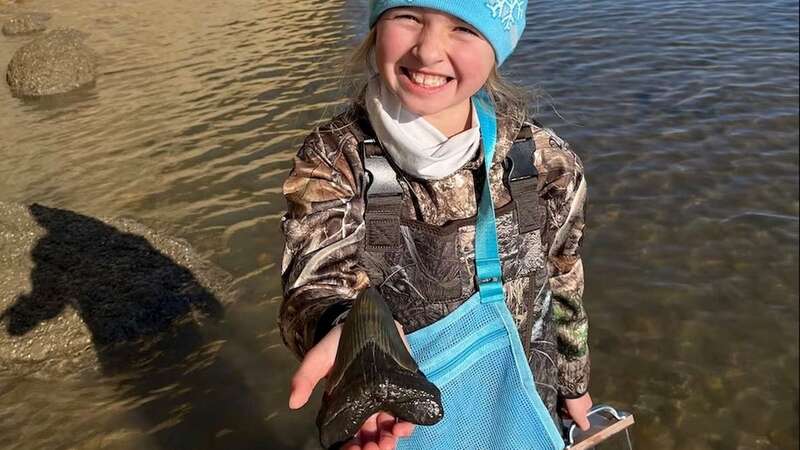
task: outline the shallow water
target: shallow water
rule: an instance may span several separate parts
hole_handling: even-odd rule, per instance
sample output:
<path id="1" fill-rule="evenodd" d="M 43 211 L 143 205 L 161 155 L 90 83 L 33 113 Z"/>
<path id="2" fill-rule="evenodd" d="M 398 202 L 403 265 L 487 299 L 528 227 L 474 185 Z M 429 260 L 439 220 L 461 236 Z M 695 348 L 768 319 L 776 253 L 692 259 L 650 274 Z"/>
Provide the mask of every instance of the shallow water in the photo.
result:
<path id="1" fill-rule="evenodd" d="M 591 191 L 585 250 L 587 272 L 586 305 L 590 315 L 593 358 L 593 398 L 635 411 L 634 441 L 638 449 L 790 449 L 798 446 L 798 4 L 790 1 L 601 1 L 589 2 L 538 2 L 528 12 L 529 26 L 516 54 L 504 67 L 513 80 L 540 91 L 539 118 L 571 142 L 584 160 Z M 94 87 L 46 101 L 18 100 L 0 88 L 0 201 L 37 202 L 99 216 L 128 216 L 168 229 L 234 275 L 239 301 L 223 322 L 196 335 L 176 337 L 174 361 L 138 380 L 86 375 L 54 379 L 0 372 L 0 443 L 7 449 L 174 448 L 316 448 L 313 407 L 291 414 L 285 406 L 295 359 L 283 348 L 275 324 L 280 295 L 278 223 L 284 204 L 279 188 L 300 141 L 314 123 L 332 115 L 341 99 L 338 70 L 332 70 L 363 30 L 365 1 L 248 0 L 176 2 L 91 0 L 68 6 L 54 0 L 35 0 L 0 11 L 32 10 L 52 14 L 48 27 L 71 26 L 90 33 L 88 43 L 103 56 L 102 75 Z M 27 37 L 0 37 L 0 60 L 4 65 Z"/>

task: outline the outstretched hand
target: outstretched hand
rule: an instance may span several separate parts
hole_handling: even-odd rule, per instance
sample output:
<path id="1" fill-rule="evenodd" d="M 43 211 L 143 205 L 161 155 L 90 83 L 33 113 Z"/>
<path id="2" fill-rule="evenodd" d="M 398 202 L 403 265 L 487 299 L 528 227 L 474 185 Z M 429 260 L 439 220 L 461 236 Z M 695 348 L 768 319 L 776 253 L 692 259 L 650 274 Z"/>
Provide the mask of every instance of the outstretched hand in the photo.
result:
<path id="1" fill-rule="evenodd" d="M 321 340 L 307 352 L 300 366 L 292 378 L 289 405 L 290 409 L 298 409 L 307 403 L 315 387 L 321 379 L 328 375 L 334 363 L 342 329 L 342 325 L 337 325 Z M 369 417 L 362 426 L 355 437 L 343 446 L 341 450 L 393 450 L 396 446 L 398 438 L 410 436 L 414 428 L 414 424 L 397 419 L 389 413 L 379 412 Z M 398 323 L 398 330 L 405 341 L 403 330 Z"/>

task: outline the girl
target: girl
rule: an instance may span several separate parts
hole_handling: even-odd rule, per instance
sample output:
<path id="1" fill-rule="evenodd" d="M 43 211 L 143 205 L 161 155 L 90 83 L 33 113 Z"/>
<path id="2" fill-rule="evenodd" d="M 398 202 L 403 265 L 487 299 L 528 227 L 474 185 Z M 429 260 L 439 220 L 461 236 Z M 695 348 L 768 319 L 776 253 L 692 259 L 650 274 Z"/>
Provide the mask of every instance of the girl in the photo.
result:
<path id="1" fill-rule="evenodd" d="M 588 391 L 589 368 L 586 315 L 582 304 L 583 270 L 580 255 L 586 186 L 581 161 L 557 135 L 527 119 L 527 106 L 499 76 L 497 69 L 513 50 L 524 28 L 527 0 L 379 0 L 370 2 L 370 32 L 357 54 L 368 63 L 370 78 L 361 96 L 344 112 L 308 135 L 283 186 L 289 209 L 281 225 L 286 239 L 282 273 L 284 294 L 279 323 L 285 344 L 303 360 L 292 381 L 289 407 L 295 410 L 306 403 L 313 389 L 333 365 L 342 323 L 354 298 L 370 285 L 378 289 L 389 305 L 400 329 L 411 336 L 455 312 L 488 283 L 498 283 L 535 383 L 535 390 L 554 422 L 559 402 L 581 428 L 588 428 L 586 413 L 592 404 Z M 415 431 L 412 425 L 381 412 L 368 419 L 347 449 L 391 449 Z M 483 277 L 476 249 L 485 223 L 483 205 L 489 205 L 492 238 L 501 264 L 501 276 Z"/>

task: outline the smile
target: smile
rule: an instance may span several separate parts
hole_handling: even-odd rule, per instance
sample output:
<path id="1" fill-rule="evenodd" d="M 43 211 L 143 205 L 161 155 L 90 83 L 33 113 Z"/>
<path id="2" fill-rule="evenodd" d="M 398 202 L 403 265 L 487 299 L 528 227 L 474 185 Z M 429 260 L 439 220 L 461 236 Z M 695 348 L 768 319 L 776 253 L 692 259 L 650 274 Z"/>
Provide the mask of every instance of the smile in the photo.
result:
<path id="1" fill-rule="evenodd" d="M 401 70 L 404 75 L 413 83 L 421 87 L 430 88 L 438 88 L 443 86 L 455 78 L 445 76 L 415 71 L 402 67 Z"/>

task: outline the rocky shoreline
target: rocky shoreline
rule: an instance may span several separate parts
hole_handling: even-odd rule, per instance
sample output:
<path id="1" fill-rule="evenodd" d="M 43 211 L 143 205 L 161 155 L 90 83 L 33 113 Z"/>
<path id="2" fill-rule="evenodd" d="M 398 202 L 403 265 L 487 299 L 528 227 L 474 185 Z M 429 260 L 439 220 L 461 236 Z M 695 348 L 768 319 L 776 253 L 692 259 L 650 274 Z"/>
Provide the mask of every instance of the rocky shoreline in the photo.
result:
<path id="1" fill-rule="evenodd" d="M 233 301 L 228 274 L 207 262 L 184 241 L 165 236 L 131 219 L 96 218 L 71 211 L 35 204 L 27 206 L 0 202 L 0 371 L 19 373 L 35 373 L 39 376 L 56 376 L 88 370 L 112 371 L 124 359 L 123 366 L 136 365 L 151 358 L 155 349 L 167 344 L 176 333 L 195 332 L 207 321 L 222 318 L 224 306 Z"/>

